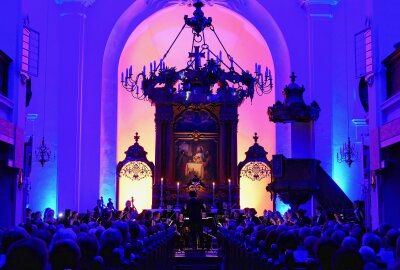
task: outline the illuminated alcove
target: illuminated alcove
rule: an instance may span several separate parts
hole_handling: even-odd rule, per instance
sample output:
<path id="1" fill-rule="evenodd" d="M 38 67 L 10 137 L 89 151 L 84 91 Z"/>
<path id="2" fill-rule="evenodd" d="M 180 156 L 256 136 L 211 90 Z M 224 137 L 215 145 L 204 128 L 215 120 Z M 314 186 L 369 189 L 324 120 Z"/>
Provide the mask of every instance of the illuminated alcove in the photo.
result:
<path id="1" fill-rule="evenodd" d="M 149 66 L 149 62 L 154 60 L 159 61 L 167 50 L 183 24 L 183 16 L 193 14 L 193 9 L 186 6 L 174 5 L 163 9 L 153 14 L 137 26 L 127 40 L 121 54 L 118 66 L 119 75 L 128 67 L 133 64 L 133 73 L 136 74 L 142 70 L 144 65 Z M 253 71 L 255 62 L 269 67 L 274 77 L 274 66 L 270 50 L 265 40 L 256 28 L 244 18 L 236 13 L 221 6 L 215 5 L 203 7 L 205 15 L 213 18 L 213 23 L 217 32 L 226 48 L 238 63 L 245 69 Z M 124 152 L 133 142 L 133 135 L 137 130 L 141 135 L 141 144 L 147 151 L 149 160 L 154 161 L 155 153 L 155 132 L 154 117 L 155 109 L 149 102 L 136 100 L 119 85 L 118 92 L 117 145 L 117 161 L 124 159 Z M 238 161 L 243 160 L 245 152 L 253 142 L 252 136 L 256 131 L 260 137 L 259 141 L 269 153 L 274 153 L 276 137 L 275 125 L 267 120 L 266 108 L 275 101 L 275 95 L 274 91 L 268 95 L 256 96 L 251 103 L 248 99 L 239 107 L 238 142 Z M 165 60 L 167 66 L 183 67 L 186 63 L 188 53 L 191 49 L 191 42 L 192 34 L 190 30 L 185 30 L 177 41 Z M 257 210 L 272 209 L 272 203 L 265 189 L 266 181 L 261 189 L 259 185 L 245 185 L 246 192 L 241 194 L 241 200 L 246 201 L 247 197 L 259 199 Z M 206 33 L 207 42 L 214 51 L 222 50 L 215 36 L 211 36 L 211 32 Z M 121 181 L 122 189 L 130 188 Z"/>
<path id="2" fill-rule="evenodd" d="M 152 177 L 146 177 L 139 180 L 134 180 L 129 178 L 125 176 L 121 176 L 119 179 L 120 184 L 118 188 L 119 197 L 118 208 L 122 210 L 125 206 L 125 202 L 133 197 L 135 207 L 140 213 L 143 209 L 147 209 L 151 208 L 152 188 Z"/>

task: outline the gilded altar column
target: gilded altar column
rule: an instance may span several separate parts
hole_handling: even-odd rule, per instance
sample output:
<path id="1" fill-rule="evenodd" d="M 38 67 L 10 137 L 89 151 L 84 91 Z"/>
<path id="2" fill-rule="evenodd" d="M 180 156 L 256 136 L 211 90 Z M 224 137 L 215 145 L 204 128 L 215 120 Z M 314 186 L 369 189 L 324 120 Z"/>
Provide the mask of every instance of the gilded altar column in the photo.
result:
<path id="1" fill-rule="evenodd" d="M 231 180 L 231 191 L 232 205 L 236 204 L 235 208 L 239 206 L 239 189 L 237 167 L 237 136 L 238 114 L 238 110 L 237 106 L 222 106 L 220 113 L 221 128 L 220 133 L 221 134 L 220 139 L 221 139 L 220 146 L 221 153 L 220 172 L 221 181 L 220 182 L 221 185 L 226 185 L 227 191 L 229 188 L 228 178 Z"/>
<path id="2" fill-rule="evenodd" d="M 160 199 L 161 185 L 161 178 L 164 178 L 163 184 L 165 188 L 171 184 L 172 179 L 172 165 L 173 163 L 171 159 L 172 156 L 171 149 L 173 142 L 172 122 L 173 118 L 173 111 L 172 106 L 166 106 L 157 104 L 156 107 L 155 119 L 156 133 L 156 140 L 155 163 L 155 172 L 153 186 L 153 192 L 152 209 L 160 207 L 161 203 Z"/>

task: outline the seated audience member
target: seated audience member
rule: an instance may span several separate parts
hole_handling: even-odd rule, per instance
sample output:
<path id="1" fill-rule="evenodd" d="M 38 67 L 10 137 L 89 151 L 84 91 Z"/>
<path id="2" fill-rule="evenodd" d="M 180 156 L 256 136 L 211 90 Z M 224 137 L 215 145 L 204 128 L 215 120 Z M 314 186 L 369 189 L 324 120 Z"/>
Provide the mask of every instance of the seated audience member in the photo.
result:
<path id="1" fill-rule="evenodd" d="M 50 253 L 50 260 L 49 260 L 53 270 L 78 269 L 80 259 L 81 255 L 80 248 L 76 242 L 69 239 L 64 239 L 55 243 L 52 247 Z"/>
<path id="2" fill-rule="evenodd" d="M 277 241 L 278 249 L 281 254 L 283 254 L 288 250 L 289 250 L 293 251 L 297 249 L 298 242 L 295 234 L 291 231 L 284 231 L 278 236 Z"/>
<path id="3" fill-rule="evenodd" d="M 359 250 L 359 252 L 363 260 L 364 264 L 371 263 L 377 264 L 376 263 L 376 256 L 374 251 L 371 247 L 367 246 L 361 246 Z"/>
<path id="4" fill-rule="evenodd" d="M 320 269 L 325 270 L 331 269 L 331 263 L 333 255 L 336 251 L 337 247 L 335 243 L 331 238 L 323 237 L 316 242 L 315 249 L 314 253 L 316 257 L 316 258 L 320 265 Z"/>
<path id="5" fill-rule="evenodd" d="M 77 242 L 77 243 L 80 248 L 81 254 L 81 258 L 79 264 L 79 270 L 98 270 L 102 269 L 102 265 L 101 263 L 102 259 L 98 259 L 102 257 L 97 256 L 99 248 L 99 245 L 95 235 L 83 234 L 78 237 Z"/>
<path id="6" fill-rule="evenodd" d="M 341 270 L 345 269 L 358 270 L 363 270 L 363 261 L 361 256 L 357 250 L 340 248 L 333 254 L 332 261 L 331 266 L 332 264 L 332 270 Z"/>
<path id="7" fill-rule="evenodd" d="M 358 250 L 360 246 L 360 245 L 359 241 L 355 238 L 351 236 L 346 236 L 343 240 L 341 246 L 343 248 L 351 249 L 355 249 Z"/>
<path id="8" fill-rule="evenodd" d="M 68 229 L 61 228 L 55 233 L 50 244 L 50 249 L 52 249 L 52 247 L 58 242 L 67 239 L 71 240 L 75 242 L 77 238 L 75 232 L 70 228 L 66 228 Z"/>
<path id="9" fill-rule="evenodd" d="M 31 235 L 38 238 L 42 240 L 46 243 L 46 246 L 49 246 L 51 242 L 53 236 L 52 235 L 49 230 L 45 229 L 38 229 L 38 230 L 32 233 Z"/>
<path id="10" fill-rule="evenodd" d="M 362 245 L 364 246 L 368 246 L 372 248 L 374 250 L 375 254 L 378 254 L 380 252 L 381 246 L 381 241 L 380 237 L 373 233 L 367 232 L 369 233 L 364 234 L 362 238 Z"/>
<path id="11" fill-rule="evenodd" d="M 4 232 L 2 240 L 2 247 L 4 251 L 7 251 L 10 246 L 15 242 L 29 237 L 29 235 L 25 229 L 20 227 L 16 227 L 14 228 L 13 228 Z"/>
<path id="12" fill-rule="evenodd" d="M 126 244 L 129 240 L 130 238 L 129 231 L 129 227 L 128 223 L 118 220 L 113 223 L 112 228 L 118 229 L 121 234 L 122 238 L 122 244 Z"/>
<path id="13" fill-rule="evenodd" d="M 48 257 L 48 252 L 45 243 L 41 240 L 37 238 L 27 238 L 15 242 L 10 246 L 7 252 L 5 270 L 16 270 L 20 269 L 27 270 L 45 270 L 47 265 Z"/>
<path id="14" fill-rule="evenodd" d="M 100 240 L 100 248 L 99 255 L 103 258 L 105 267 L 111 269 L 120 267 L 121 262 L 120 259 L 120 253 L 119 249 L 121 248 L 122 240 L 122 236 L 119 230 L 112 228 L 110 228 L 102 233 Z"/>
<path id="15" fill-rule="evenodd" d="M 340 230 L 337 230 L 332 233 L 331 237 L 335 242 L 338 247 L 340 247 L 344 238 L 346 237 L 346 234 L 344 232 Z"/>
<path id="16" fill-rule="evenodd" d="M 307 250 L 308 254 L 308 258 L 315 258 L 315 252 L 314 248 L 316 243 L 318 239 L 318 238 L 312 235 L 308 236 L 304 239 L 304 248 Z"/>

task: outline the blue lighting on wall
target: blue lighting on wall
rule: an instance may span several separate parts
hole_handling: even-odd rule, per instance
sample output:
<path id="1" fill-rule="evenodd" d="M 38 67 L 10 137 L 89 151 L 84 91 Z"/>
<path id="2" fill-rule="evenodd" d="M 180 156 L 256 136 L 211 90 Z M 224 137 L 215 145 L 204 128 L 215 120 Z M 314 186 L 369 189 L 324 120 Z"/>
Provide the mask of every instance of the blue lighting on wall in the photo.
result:
<path id="1" fill-rule="evenodd" d="M 276 200 L 276 210 L 280 212 L 283 215 L 289 208 L 290 210 L 290 206 L 284 203 L 277 197 Z"/>

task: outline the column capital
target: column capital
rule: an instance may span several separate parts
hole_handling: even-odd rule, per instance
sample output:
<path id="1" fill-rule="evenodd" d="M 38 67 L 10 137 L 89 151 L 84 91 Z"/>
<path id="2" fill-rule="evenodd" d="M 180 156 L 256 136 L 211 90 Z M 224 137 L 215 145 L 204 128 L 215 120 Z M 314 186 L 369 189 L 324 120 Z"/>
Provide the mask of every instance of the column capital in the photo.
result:
<path id="1" fill-rule="evenodd" d="M 311 17 L 332 18 L 334 9 L 340 2 L 342 0 L 298 0 L 298 2 L 302 8 L 304 8 L 307 12 L 307 14 Z"/>
<path id="2" fill-rule="evenodd" d="M 82 6 L 87 7 L 88 7 L 94 4 L 96 0 L 55 0 L 55 3 L 59 5 L 62 5 L 66 3 L 80 3 Z"/>

